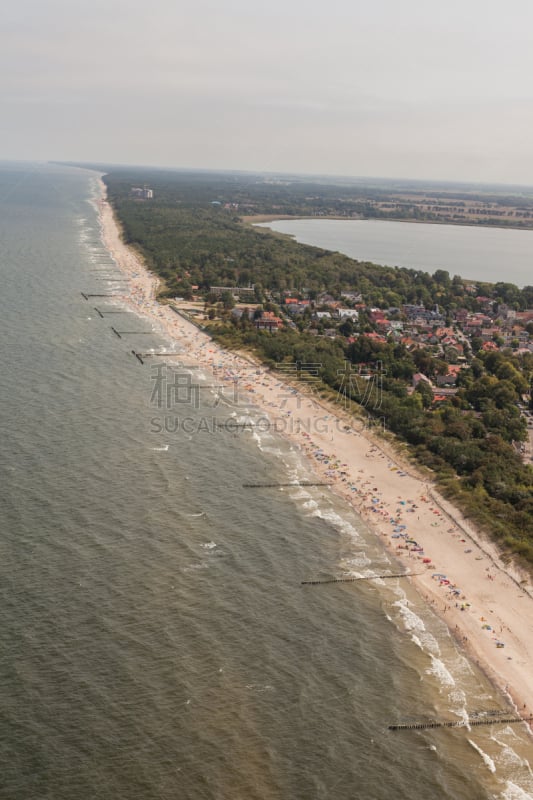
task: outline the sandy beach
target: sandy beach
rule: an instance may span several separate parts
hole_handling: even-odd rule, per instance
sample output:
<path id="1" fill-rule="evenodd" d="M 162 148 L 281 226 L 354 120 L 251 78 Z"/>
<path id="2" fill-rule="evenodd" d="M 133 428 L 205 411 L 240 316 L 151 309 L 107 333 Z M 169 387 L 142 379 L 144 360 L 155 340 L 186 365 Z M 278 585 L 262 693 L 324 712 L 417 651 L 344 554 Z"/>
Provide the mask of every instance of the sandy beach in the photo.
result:
<path id="1" fill-rule="evenodd" d="M 445 622 L 452 634 L 523 717 L 533 714 L 533 584 L 528 574 L 501 561 L 495 546 L 476 531 L 411 464 L 405 463 L 390 444 L 356 419 L 349 420 L 338 406 L 317 401 L 308 391 L 300 391 L 263 367 L 251 367 L 251 361 L 222 349 L 192 323 L 167 306 L 155 302 L 158 279 L 147 271 L 134 250 L 123 244 L 110 205 L 104 199 L 100 203 L 103 240 L 121 270 L 128 276 L 131 288 L 123 299 L 131 308 L 148 316 L 155 327 L 180 344 L 183 360 L 203 366 L 218 381 L 229 373 L 276 429 L 291 440 L 308 458 L 320 480 L 333 483 L 333 488 L 362 517 L 409 572 L 417 573 L 409 579 L 422 597 Z"/>

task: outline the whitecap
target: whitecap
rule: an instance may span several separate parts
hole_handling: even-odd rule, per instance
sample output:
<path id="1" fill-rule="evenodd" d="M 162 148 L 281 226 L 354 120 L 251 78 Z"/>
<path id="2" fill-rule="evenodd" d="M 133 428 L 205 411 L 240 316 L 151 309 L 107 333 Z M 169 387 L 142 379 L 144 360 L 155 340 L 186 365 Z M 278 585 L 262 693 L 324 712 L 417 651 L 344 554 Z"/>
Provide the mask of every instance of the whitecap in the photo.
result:
<path id="1" fill-rule="evenodd" d="M 432 663 L 430 668 L 426 670 L 426 674 L 434 675 L 443 686 L 451 687 L 455 687 L 455 681 L 453 677 L 442 661 L 430 653 Z"/>
<path id="2" fill-rule="evenodd" d="M 254 440 L 256 441 L 258 448 L 261 452 L 263 452 L 262 441 L 261 435 L 259 434 L 255 428 L 252 431 L 252 435 Z"/>
<path id="3" fill-rule="evenodd" d="M 419 634 L 426 631 L 425 625 L 422 619 L 411 610 L 407 605 L 408 601 L 404 599 L 393 602 L 393 606 L 398 608 L 399 612 L 402 617 L 405 629 L 409 631 L 415 631 Z"/>
<path id="4" fill-rule="evenodd" d="M 483 760 L 483 761 L 488 768 L 491 773 L 496 772 L 496 766 L 494 760 L 486 753 L 474 742 L 470 739 L 467 740 L 473 748 L 479 753 Z"/>
<path id="5" fill-rule="evenodd" d="M 247 684 L 245 688 L 254 691 L 258 693 L 262 693 L 266 691 L 273 691 L 274 687 L 268 684 Z"/>
<path id="6" fill-rule="evenodd" d="M 359 539 L 360 535 L 356 528 L 347 520 L 331 509 L 318 509 L 313 515 L 325 520 L 342 532 L 354 539 Z"/>

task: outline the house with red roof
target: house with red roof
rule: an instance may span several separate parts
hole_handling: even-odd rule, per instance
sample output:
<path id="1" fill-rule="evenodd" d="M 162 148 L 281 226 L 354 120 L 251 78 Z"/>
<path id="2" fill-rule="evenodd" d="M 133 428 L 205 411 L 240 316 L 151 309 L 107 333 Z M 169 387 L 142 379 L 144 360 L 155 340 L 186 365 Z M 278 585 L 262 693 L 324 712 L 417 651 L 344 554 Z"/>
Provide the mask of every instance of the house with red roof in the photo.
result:
<path id="1" fill-rule="evenodd" d="M 283 320 L 270 311 L 263 311 L 260 317 L 253 322 L 257 330 L 267 330 L 274 333 L 283 327 Z"/>

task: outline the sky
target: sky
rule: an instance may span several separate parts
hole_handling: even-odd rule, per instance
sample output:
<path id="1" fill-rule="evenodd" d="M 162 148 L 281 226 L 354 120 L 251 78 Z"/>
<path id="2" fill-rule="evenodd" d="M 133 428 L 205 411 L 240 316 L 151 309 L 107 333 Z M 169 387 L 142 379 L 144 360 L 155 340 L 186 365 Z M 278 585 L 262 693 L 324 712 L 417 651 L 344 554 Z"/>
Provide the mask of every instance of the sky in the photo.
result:
<path id="1" fill-rule="evenodd" d="M 142 0 L 4 0 L 0 32 L 0 160 L 68 160 L 176 167 L 506 183 L 533 184 L 533 3 L 529 0 L 366 0 Z"/>

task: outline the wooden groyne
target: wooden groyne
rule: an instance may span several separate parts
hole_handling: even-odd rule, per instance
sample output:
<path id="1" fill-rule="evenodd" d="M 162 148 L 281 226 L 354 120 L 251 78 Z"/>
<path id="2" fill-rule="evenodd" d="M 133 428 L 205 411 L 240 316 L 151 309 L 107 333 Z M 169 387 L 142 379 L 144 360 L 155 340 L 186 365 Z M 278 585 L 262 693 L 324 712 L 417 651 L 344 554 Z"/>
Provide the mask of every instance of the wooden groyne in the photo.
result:
<path id="1" fill-rule="evenodd" d="M 93 297 L 101 297 L 108 298 L 117 297 L 121 297 L 121 295 L 117 294 L 111 294 L 105 293 L 107 294 L 99 293 L 87 293 L 81 292 L 82 297 L 86 300 Z"/>
<path id="2" fill-rule="evenodd" d="M 115 334 L 118 338 L 122 338 L 123 335 L 153 335 L 155 331 L 119 331 L 111 325 L 111 329 Z"/>
<path id="3" fill-rule="evenodd" d="M 140 352 L 132 350 L 132 354 L 136 356 L 141 363 L 144 364 L 144 359 L 154 357 L 180 358 L 181 354 L 176 352 Z M 198 364 L 193 365 L 185 364 L 182 362 L 178 362 L 177 364 L 173 364 L 171 368 L 174 369 L 197 370 L 201 368 Z M 187 388 L 221 388 L 226 384 L 218 384 L 215 386 L 209 386 L 199 384 L 201 385 L 192 385 Z M 106 313 L 116 313 L 114 312 L 103 312 Z M 119 314 L 124 312 L 115 312 Z M 146 334 L 151 332 L 142 332 Z M 127 332 L 119 332 L 122 333 L 129 333 Z"/>
<path id="4" fill-rule="evenodd" d="M 234 418 L 229 417 L 225 421 L 217 423 L 217 428 L 224 430 L 229 430 L 233 431 L 236 429 L 243 429 L 249 430 L 259 426 L 256 424 L 251 422 L 247 423 L 248 422 L 239 423 L 234 421 Z M 246 485 L 246 488 L 251 488 L 251 485 Z M 261 429 L 264 430 L 264 429 L 261 425 Z M 276 487 L 280 484 L 275 484 Z M 297 485 L 295 484 L 289 484 L 292 485 Z M 253 488 L 258 488 L 254 486 Z"/>
<path id="5" fill-rule="evenodd" d="M 98 313 L 100 317 L 104 318 L 104 315 L 113 314 L 118 314 L 131 313 L 127 310 L 115 310 L 107 311 L 105 310 L 103 311 L 96 307 L 94 307 L 94 310 Z"/>
<path id="6" fill-rule="evenodd" d="M 488 717 L 471 719 L 467 721 L 462 720 L 458 721 L 444 721 L 432 720 L 409 723 L 400 723 L 387 726 L 389 730 L 393 731 L 416 730 L 421 730 L 447 728 L 457 728 L 492 725 L 497 724 L 511 724 L 526 723 L 530 725 L 533 721 L 533 717 L 505 716 L 500 716 L 495 714 Z"/>
<path id="7" fill-rule="evenodd" d="M 307 581 L 301 581 L 301 585 L 320 585 L 338 583 L 344 583 L 355 582 L 365 580 L 382 579 L 403 578 L 423 574 L 420 572 L 415 573 L 412 572 L 408 573 L 388 574 L 383 574 L 367 576 L 361 576 L 346 578 L 342 578 Z"/>
<path id="8" fill-rule="evenodd" d="M 138 353 L 142 358 L 153 357 L 180 357 L 181 354 L 176 352 L 147 352 L 145 353 Z M 175 366 L 181 367 L 185 367 L 188 369 L 198 369 L 198 366 L 188 366 L 181 364 Z M 113 313 L 112 311 L 108 313 Z"/>

